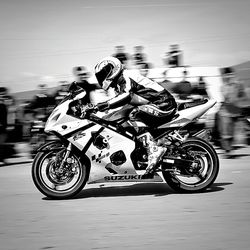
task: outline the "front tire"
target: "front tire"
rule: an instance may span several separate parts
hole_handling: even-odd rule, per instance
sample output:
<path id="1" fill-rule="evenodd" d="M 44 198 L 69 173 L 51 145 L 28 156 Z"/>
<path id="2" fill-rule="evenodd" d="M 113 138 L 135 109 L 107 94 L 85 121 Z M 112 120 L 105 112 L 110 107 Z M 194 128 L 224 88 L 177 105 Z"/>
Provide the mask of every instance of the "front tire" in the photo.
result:
<path id="1" fill-rule="evenodd" d="M 32 167 L 32 178 L 35 185 L 41 193 L 50 198 L 55 199 L 66 199 L 71 198 L 77 194 L 82 190 L 86 183 L 88 179 L 89 175 L 89 166 L 87 158 L 81 158 L 76 156 L 72 151 L 67 161 L 67 162 L 63 169 L 59 172 L 60 161 L 66 153 L 66 148 L 58 152 L 58 150 L 53 150 L 53 146 L 49 151 L 38 152 L 33 162 Z"/>
<path id="2" fill-rule="evenodd" d="M 165 180 L 170 187 L 176 191 L 181 192 L 192 193 L 199 192 L 203 191 L 213 184 L 219 172 L 219 161 L 218 156 L 212 145 L 204 140 L 199 138 L 191 137 L 186 140 L 180 147 L 184 150 L 192 155 L 199 167 L 196 173 L 185 174 L 181 174 L 176 171 L 164 171 L 163 167 L 163 176 Z M 181 157 L 180 153 L 179 158 Z"/>

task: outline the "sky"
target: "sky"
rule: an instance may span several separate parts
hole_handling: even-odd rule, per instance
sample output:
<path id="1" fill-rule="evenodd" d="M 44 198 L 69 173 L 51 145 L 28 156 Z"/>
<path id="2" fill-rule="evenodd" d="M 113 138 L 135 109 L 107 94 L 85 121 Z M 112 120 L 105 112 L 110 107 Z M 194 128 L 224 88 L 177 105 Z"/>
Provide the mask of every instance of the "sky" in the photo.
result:
<path id="1" fill-rule="evenodd" d="M 49 86 L 56 86 L 60 80 L 72 80 L 72 67 L 79 65 L 85 65 L 91 72 L 99 60 L 114 53 L 114 47 L 118 45 L 124 45 L 129 54 L 133 54 L 133 47 L 137 45 L 143 45 L 148 60 L 156 67 L 163 67 L 161 56 L 168 49 L 171 44 L 179 44 L 183 52 L 184 64 L 192 66 L 216 66 L 221 67 L 234 65 L 250 60 L 250 0 L 244 0 L 125 0 L 42 0 L 0 0 L 0 86 L 6 86 L 13 92 L 35 89 L 39 83 L 45 83 Z"/>

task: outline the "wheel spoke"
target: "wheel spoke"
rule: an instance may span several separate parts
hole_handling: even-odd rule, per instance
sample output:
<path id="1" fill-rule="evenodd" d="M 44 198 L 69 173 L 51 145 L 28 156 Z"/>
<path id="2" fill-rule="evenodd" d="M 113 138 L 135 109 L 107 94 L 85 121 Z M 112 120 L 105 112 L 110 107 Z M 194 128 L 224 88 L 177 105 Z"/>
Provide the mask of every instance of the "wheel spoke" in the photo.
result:
<path id="1" fill-rule="evenodd" d="M 196 175 L 200 180 L 201 182 L 204 178 L 205 177 L 201 174 L 203 173 L 198 172 L 200 173 L 196 174 Z"/>
<path id="2" fill-rule="evenodd" d="M 59 173 L 55 170 L 57 162 L 56 164 L 55 154 L 50 153 L 52 154 L 48 154 L 41 164 L 41 177 L 44 183 L 47 187 L 49 189 L 53 191 L 54 192 L 66 192 L 69 190 L 73 189 L 74 187 L 78 182 L 82 173 L 80 166 L 80 162 L 76 159 L 73 159 L 73 165 L 65 166 L 68 168 L 73 168 L 77 170 L 68 174 L 69 169 L 64 169 L 63 172 Z"/>

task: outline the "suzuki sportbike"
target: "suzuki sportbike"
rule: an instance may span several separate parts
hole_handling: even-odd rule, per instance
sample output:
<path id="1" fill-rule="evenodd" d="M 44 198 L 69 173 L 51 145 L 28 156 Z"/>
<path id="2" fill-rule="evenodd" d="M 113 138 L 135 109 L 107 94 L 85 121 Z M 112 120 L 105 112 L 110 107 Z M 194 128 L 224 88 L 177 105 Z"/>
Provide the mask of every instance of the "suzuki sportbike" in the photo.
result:
<path id="1" fill-rule="evenodd" d="M 52 112 L 45 125 L 45 132 L 54 134 L 58 139 L 43 145 L 38 151 L 33 161 L 32 170 L 32 176 L 34 183 L 40 192 L 46 196 L 55 199 L 64 199 L 73 197 L 81 191 L 86 184 L 122 182 L 165 182 L 173 189 L 179 192 L 200 192 L 211 186 L 217 177 L 219 170 L 219 161 L 216 152 L 212 146 L 205 138 L 206 131 L 203 130 L 195 134 L 183 133 L 185 126 L 196 120 L 209 110 L 215 104 L 215 100 L 204 100 L 179 106 L 178 111 L 171 116 L 160 116 L 156 119 L 147 119 L 147 124 L 140 121 L 129 122 L 129 115 L 132 107 L 123 107 L 107 114 L 100 112 L 95 112 L 92 105 L 81 105 L 81 101 L 85 94 L 84 90 L 69 94 Z M 155 173 L 151 176 L 144 175 L 148 163 L 147 144 L 147 137 L 166 147 L 166 151 L 159 161 Z M 144 105 L 140 108 L 150 109 L 151 105 Z"/>

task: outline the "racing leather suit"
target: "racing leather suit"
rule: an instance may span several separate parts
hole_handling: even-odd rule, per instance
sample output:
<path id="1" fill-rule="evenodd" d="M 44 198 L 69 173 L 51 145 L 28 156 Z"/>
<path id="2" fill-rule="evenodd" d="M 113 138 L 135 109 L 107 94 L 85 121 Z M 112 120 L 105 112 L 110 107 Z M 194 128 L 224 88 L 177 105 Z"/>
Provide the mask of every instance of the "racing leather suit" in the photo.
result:
<path id="1" fill-rule="evenodd" d="M 165 89 L 157 83 L 143 76 L 136 72 L 131 72 L 124 70 L 119 78 L 115 83 L 114 89 L 117 95 L 113 98 L 105 102 L 97 104 L 98 111 L 103 111 L 108 109 L 112 109 L 120 107 L 126 104 L 130 104 L 136 107 L 134 112 L 132 111 L 131 113 L 136 113 L 135 118 L 140 116 L 140 105 L 150 104 L 157 107 L 157 111 L 155 115 L 156 117 L 159 110 L 171 114 L 175 113 L 177 105 L 173 96 Z M 139 136 L 138 135 L 138 139 L 143 137 L 144 139 L 148 154 L 148 165 L 146 170 L 146 174 L 152 172 L 157 164 L 162 155 L 165 153 L 166 149 L 165 147 L 158 146 L 151 135 L 148 132 L 144 134 Z M 147 125 L 147 121 L 142 121 L 146 123 Z M 153 119 L 147 119 L 152 121 Z"/>

